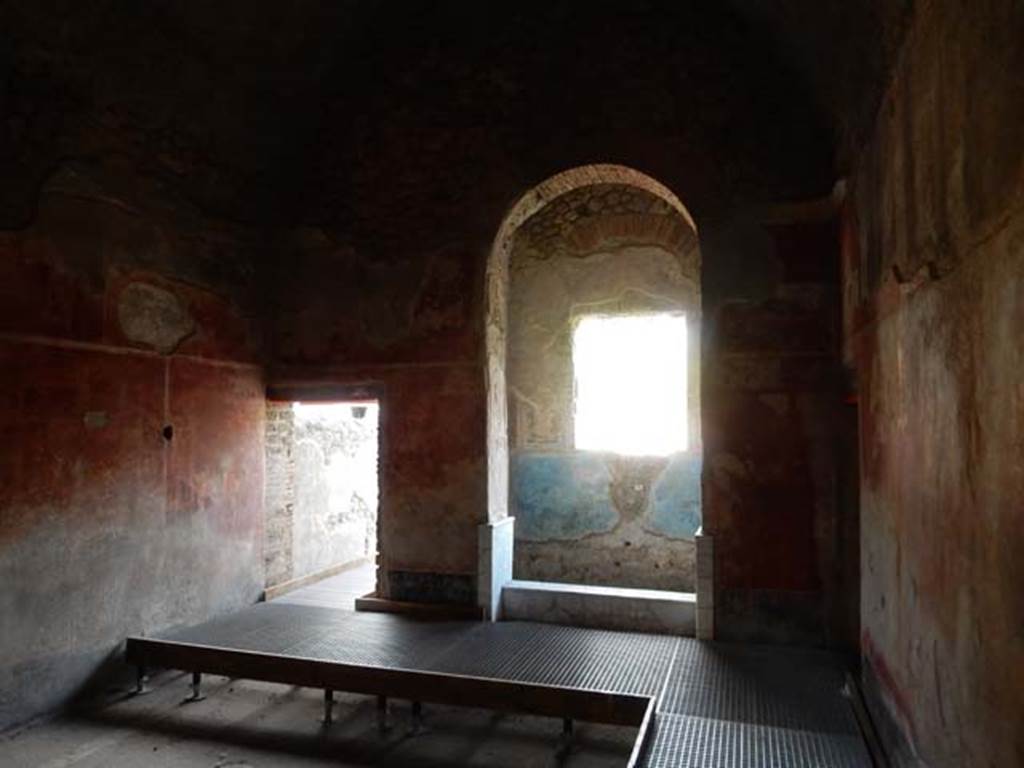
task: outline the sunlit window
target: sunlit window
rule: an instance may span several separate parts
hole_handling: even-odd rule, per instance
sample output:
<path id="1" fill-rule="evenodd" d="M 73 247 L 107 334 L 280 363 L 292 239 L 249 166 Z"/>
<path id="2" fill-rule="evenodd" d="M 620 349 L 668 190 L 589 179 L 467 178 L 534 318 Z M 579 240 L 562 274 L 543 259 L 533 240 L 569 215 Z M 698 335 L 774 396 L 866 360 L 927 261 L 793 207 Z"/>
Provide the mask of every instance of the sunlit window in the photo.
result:
<path id="1" fill-rule="evenodd" d="M 604 451 L 637 456 L 661 456 L 685 450 L 687 446 L 687 330 L 685 317 L 680 314 L 651 314 L 628 316 L 588 316 L 579 321 L 573 337 L 573 359 L 575 379 L 575 448 L 582 450 Z"/>

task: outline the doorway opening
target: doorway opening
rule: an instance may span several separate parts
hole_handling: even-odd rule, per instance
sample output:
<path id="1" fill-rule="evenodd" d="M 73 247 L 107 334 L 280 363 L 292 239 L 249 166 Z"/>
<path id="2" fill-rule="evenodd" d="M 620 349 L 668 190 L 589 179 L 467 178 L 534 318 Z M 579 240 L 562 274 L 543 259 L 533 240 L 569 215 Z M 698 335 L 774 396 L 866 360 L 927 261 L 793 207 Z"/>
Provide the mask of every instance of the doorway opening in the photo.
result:
<path id="1" fill-rule="evenodd" d="M 266 595 L 269 600 L 287 594 L 287 599 L 352 608 L 355 599 L 375 590 L 378 517 L 379 402 L 375 400 L 352 400 L 328 402 L 270 401 L 267 407 L 266 494 L 267 521 L 265 535 Z"/>

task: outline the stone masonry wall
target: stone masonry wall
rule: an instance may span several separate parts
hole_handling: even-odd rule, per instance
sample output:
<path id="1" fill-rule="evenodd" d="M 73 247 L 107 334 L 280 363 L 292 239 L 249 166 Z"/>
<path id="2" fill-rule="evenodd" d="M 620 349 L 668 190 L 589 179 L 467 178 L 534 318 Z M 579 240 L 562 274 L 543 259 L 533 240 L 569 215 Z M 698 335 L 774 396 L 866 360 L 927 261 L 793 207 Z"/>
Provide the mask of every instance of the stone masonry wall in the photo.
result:
<path id="1" fill-rule="evenodd" d="M 294 412 L 291 402 L 268 401 L 266 408 L 267 423 L 265 449 L 266 473 L 265 500 L 266 520 L 264 546 L 265 579 L 267 588 L 281 584 L 293 578 L 293 548 L 292 537 L 295 491 L 295 445 Z"/>
<path id="2" fill-rule="evenodd" d="M 351 404 L 341 403 L 313 406 L 314 413 L 292 402 L 268 401 L 267 412 L 265 500 L 267 515 L 264 555 L 268 588 L 376 554 L 378 406 L 368 403 L 363 418 L 354 418 Z"/>
<path id="3" fill-rule="evenodd" d="M 294 576 L 301 577 L 375 555 L 378 496 L 377 478 L 378 442 L 378 408 L 377 404 L 353 405 L 346 403 L 315 404 L 296 404 L 294 417 L 295 489 L 292 542 Z M 363 409 L 361 418 L 354 415 L 354 408 Z"/>

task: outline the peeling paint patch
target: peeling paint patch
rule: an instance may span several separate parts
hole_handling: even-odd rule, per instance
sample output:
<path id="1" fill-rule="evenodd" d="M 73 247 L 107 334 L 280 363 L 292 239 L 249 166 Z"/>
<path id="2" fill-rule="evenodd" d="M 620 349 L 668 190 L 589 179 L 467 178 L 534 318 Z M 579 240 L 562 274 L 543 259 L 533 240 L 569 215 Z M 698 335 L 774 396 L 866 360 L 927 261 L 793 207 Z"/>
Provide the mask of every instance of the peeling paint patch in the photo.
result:
<path id="1" fill-rule="evenodd" d="M 122 331 L 127 339 L 153 348 L 159 352 L 166 354 L 174 351 L 196 329 L 194 320 L 177 296 L 167 290 L 141 282 L 134 282 L 127 286 L 121 294 L 118 304 L 118 318 Z"/>
<path id="2" fill-rule="evenodd" d="M 107 426 L 108 422 L 108 414 L 104 411 L 87 411 L 83 417 L 83 423 L 87 429 L 100 429 Z"/>

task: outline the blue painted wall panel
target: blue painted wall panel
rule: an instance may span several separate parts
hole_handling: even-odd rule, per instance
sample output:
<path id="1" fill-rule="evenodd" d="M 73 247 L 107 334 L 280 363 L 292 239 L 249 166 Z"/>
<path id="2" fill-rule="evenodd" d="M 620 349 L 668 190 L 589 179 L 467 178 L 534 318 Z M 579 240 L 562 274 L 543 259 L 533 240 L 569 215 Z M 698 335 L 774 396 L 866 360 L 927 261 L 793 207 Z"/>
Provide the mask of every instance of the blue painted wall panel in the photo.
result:
<path id="1" fill-rule="evenodd" d="M 701 522 L 701 456 L 682 453 L 674 455 L 653 486 L 648 510 L 645 520 L 644 527 L 654 533 L 674 538 L 692 539 Z"/>
<path id="2" fill-rule="evenodd" d="M 614 505 L 610 491 L 612 479 L 604 454 L 585 452 L 546 454 L 521 452 L 513 456 L 511 481 L 513 512 L 517 519 L 516 539 L 535 541 L 569 540 L 614 531 L 621 517 Z M 692 539 L 700 523 L 701 490 L 700 485 L 701 457 L 693 454 L 674 455 L 654 482 L 643 518 L 643 527 L 654 534 L 671 538 Z"/>
<path id="3" fill-rule="evenodd" d="M 558 539 L 574 539 L 590 534 L 612 531 L 617 524 L 619 516 L 612 504 L 609 492 L 611 477 L 602 456 L 591 453 L 574 453 L 570 454 L 519 454 L 514 457 L 512 471 L 512 489 L 517 538 L 539 541 Z"/>

